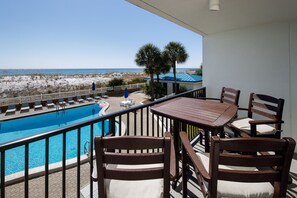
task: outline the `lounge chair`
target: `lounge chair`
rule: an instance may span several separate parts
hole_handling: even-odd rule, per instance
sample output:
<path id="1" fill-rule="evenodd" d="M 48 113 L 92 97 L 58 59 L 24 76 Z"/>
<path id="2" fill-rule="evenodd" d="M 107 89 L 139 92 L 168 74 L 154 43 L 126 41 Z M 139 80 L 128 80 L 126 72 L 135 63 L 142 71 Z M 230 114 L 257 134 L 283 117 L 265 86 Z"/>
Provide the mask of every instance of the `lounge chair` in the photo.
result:
<path id="1" fill-rule="evenodd" d="M 72 97 L 68 97 L 68 102 L 70 105 L 75 103 L 75 102 Z"/>
<path id="2" fill-rule="evenodd" d="M 103 93 L 101 95 L 101 98 L 103 98 L 107 99 L 109 97 Z"/>
<path id="3" fill-rule="evenodd" d="M 91 95 L 86 95 L 86 100 L 88 101 L 92 101 L 93 99 L 93 98 L 89 96 Z"/>
<path id="4" fill-rule="evenodd" d="M 15 104 L 11 104 L 9 105 L 8 106 L 8 107 L 6 111 L 7 114 L 11 113 L 15 113 L 16 109 Z"/>
<path id="5" fill-rule="evenodd" d="M 55 107 L 54 102 L 53 104 L 52 100 L 47 100 L 47 104 L 46 104 L 48 108 Z"/>
<path id="6" fill-rule="evenodd" d="M 77 96 L 77 100 L 80 104 L 81 103 L 85 101 L 80 97 L 82 96 Z"/>
<path id="7" fill-rule="evenodd" d="M 42 109 L 43 106 L 42 105 L 40 101 L 35 101 L 34 108 L 35 110 Z"/>
<path id="8" fill-rule="evenodd" d="M 20 112 L 27 111 L 29 111 L 30 108 L 27 102 L 23 103 L 22 103 L 21 109 Z"/>
<path id="9" fill-rule="evenodd" d="M 95 94 L 94 97 L 94 99 L 99 100 L 101 97 L 97 94 Z"/>
<path id="10" fill-rule="evenodd" d="M 60 106 L 65 106 L 66 104 L 66 103 L 63 98 L 60 98 L 58 102 Z"/>
<path id="11" fill-rule="evenodd" d="M 130 106 L 135 105 L 135 101 L 132 99 L 128 99 L 129 103 Z"/>

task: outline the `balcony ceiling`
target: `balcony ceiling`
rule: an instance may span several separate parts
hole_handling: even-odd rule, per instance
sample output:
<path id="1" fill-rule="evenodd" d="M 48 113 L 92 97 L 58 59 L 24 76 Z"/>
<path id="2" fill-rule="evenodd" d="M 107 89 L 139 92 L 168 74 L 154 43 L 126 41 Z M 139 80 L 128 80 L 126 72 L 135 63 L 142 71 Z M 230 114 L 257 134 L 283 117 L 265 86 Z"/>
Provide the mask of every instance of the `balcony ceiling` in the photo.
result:
<path id="1" fill-rule="evenodd" d="M 209 11 L 208 0 L 126 0 L 148 11 L 171 21 L 195 32 L 202 35 L 214 34 L 217 33 L 242 28 L 276 22 L 292 21 L 297 20 L 297 0 L 220 0 L 220 11 Z"/>

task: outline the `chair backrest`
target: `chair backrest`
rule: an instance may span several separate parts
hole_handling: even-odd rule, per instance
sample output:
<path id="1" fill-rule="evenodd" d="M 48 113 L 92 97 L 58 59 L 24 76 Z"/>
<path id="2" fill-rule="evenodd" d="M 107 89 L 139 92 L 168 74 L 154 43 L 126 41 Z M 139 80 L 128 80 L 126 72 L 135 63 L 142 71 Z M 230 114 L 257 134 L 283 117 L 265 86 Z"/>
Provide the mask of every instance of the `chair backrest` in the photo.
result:
<path id="1" fill-rule="evenodd" d="M 271 182 L 274 186 L 274 197 L 285 197 L 286 193 L 290 167 L 296 143 L 292 138 L 275 139 L 271 138 L 259 138 L 255 137 L 249 138 L 243 138 L 221 139 L 218 137 L 212 136 L 211 145 L 209 169 L 209 173 L 212 181 L 209 184 L 209 189 L 210 197 L 217 197 L 217 180 L 223 180 L 239 182 Z M 259 171 L 249 171 L 229 169 L 228 170 L 220 168 L 219 165 L 246 167 L 257 167 Z M 271 151 L 275 154 L 257 155 L 239 155 L 233 153 L 235 152 L 253 153 L 260 152 L 266 152 Z M 220 152 L 223 150 L 231 151 L 231 153 L 227 152 Z M 236 188 L 235 184 L 233 188 Z"/>
<path id="2" fill-rule="evenodd" d="M 259 116 L 267 118 L 273 120 L 278 121 L 278 125 L 277 123 L 275 127 L 277 130 L 281 130 L 282 116 L 283 115 L 284 99 L 272 97 L 272 96 L 260 94 L 251 93 L 250 96 L 248 110 L 248 116 L 249 118 L 253 118 L 253 114 L 257 114 Z"/>
<path id="3" fill-rule="evenodd" d="M 226 103 L 233 104 L 237 106 L 238 106 L 239 98 L 240 94 L 240 90 L 235 90 L 237 89 L 223 87 L 222 89 L 220 101 L 222 103 Z"/>
<path id="4" fill-rule="evenodd" d="M 16 108 L 15 104 L 11 104 L 7 106 L 9 107 L 6 109 L 15 109 Z"/>
<path id="5" fill-rule="evenodd" d="M 106 197 L 105 192 L 105 179 L 126 180 L 148 180 L 152 179 L 163 178 L 164 186 L 164 196 L 169 198 L 170 184 L 170 147 L 171 141 L 169 137 L 160 138 L 152 137 L 141 137 L 135 136 L 131 137 L 103 137 L 95 137 L 95 146 L 97 170 L 98 176 L 98 185 L 99 197 Z M 118 168 L 106 166 L 107 164 L 126 165 L 130 166 L 144 164 L 164 164 L 160 167 L 135 169 L 128 169 Z M 121 151 L 119 152 L 107 152 L 109 151 Z M 128 152 L 132 150 L 139 152 Z"/>

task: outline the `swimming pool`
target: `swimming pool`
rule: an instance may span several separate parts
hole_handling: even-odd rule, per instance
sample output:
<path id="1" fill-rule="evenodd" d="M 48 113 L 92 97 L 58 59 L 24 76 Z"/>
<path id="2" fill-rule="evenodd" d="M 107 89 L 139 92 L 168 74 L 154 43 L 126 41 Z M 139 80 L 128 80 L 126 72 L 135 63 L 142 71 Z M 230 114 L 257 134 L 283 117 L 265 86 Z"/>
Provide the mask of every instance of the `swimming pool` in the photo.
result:
<path id="1" fill-rule="evenodd" d="M 2 143 L 19 139 L 66 126 L 98 117 L 101 109 L 100 104 L 91 105 L 80 107 L 38 115 L 1 122 L 0 123 L 0 144 Z M 7 175 L 24 170 L 24 159 L 25 153 L 24 146 L 15 148 L 6 151 L 5 170 L 5 175 Z M 33 168 L 45 165 L 45 139 L 29 144 L 29 168 Z M 62 134 L 49 138 L 49 164 L 62 161 Z M 66 137 L 66 159 L 70 159 L 77 156 L 77 130 L 67 132 Z M 84 144 L 88 141 L 90 141 L 90 126 L 81 128 L 81 146 L 80 155 L 84 154 Z M 102 134 L 102 122 L 94 124 L 94 136 Z M 106 132 L 110 129 L 106 120 L 104 126 Z"/>

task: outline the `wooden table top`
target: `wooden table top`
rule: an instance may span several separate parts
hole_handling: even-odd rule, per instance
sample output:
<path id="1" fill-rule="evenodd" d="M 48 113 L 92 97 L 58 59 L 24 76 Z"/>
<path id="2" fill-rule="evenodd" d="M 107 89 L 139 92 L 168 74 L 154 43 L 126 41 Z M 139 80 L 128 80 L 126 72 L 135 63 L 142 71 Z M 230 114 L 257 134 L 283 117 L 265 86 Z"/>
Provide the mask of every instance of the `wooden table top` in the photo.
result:
<path id="1" fill-rule="evenodd" d="M 171 100 L 155 105 L 151 107 L 151 111 L 156 114 L 181 121 L 201 127 L 212 128 L 212 129 L 221 128 L 235 116 L 237 112 L 237 106 L 229 104 L 224 103 L 220 103 L 217 101 L 213 101 L 203 100 L 191 98 L 180 97 L 175 99 Z"/>

